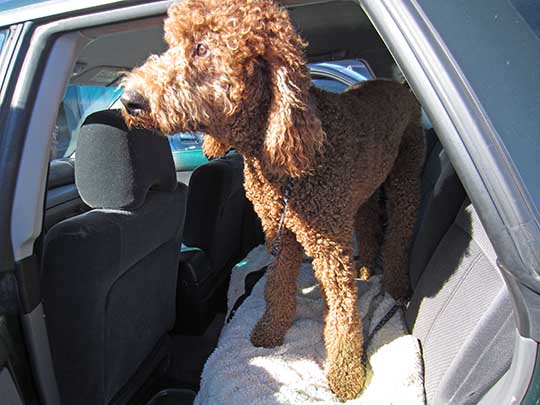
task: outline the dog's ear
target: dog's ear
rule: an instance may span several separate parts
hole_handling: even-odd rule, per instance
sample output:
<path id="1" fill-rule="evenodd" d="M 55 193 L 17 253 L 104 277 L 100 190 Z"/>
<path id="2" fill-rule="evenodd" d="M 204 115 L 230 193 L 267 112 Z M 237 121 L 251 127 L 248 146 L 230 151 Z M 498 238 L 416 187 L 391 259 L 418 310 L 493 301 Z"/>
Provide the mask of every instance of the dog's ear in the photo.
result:
<path id="1" fill-rule="evenodd" d="M 320 121 L 314 112 L 315 106 L 309 102 L 310 75 L 303 55 L 305 44 L 287 20 L 288 26 L 279 28 L 273 32 L 265 59 L 269 73 L 272 97 L 265 140 L 265 158 L 268 168 L 277 174 L 298 177 L 309 172 L 314 168 L 317 155 L 322 148 L 325 137 Z"/>
<path id="2" fill-rule="evenodd" d="M 217 140 L 213 137 L 208 135 L 203 135 L 203 152 L 207 157 L 211 158 L 215 158 L 223 156 L 231 147 Z"/>

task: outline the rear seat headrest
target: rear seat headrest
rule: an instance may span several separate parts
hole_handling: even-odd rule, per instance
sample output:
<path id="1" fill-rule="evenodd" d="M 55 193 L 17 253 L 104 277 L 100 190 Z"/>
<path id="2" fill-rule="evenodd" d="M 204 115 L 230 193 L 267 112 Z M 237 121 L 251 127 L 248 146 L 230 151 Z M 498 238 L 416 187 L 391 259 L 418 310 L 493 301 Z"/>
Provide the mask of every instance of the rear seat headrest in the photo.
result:
<path id="1" fill-rule="evenodd" d="M 159 132 L 143 129 L 128 129 L 119 110 L 107 110 L 91 114 L 85 121 L 80 130 L 77 147 L 75 171 L 76 184 L 83 201 L 92 208 L 135 209 L 141 207 L 149 190 L 173 191 L 177 185 L 174 163 L 167 138 Z"/>

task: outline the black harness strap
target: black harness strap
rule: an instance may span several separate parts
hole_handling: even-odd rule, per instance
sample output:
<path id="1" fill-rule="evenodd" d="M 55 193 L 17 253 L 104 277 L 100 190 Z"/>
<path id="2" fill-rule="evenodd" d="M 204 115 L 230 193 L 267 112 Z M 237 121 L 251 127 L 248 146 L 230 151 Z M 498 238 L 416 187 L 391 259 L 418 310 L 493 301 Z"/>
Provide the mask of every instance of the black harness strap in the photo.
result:
<path id="1" fill-rule="evenodd" d="M 292 179 L 288 179 L 286 186 L 285 186 L 283 198 L 284 205 L 279 222 L 276 237 L 273 242 L 271 248 L 271 254 L 274 258 L 274 263 L 276 262 L 281 250 L 282 232 L 288 208 L 288 204 L 292 191 Z M 225 323 L 229 323 L 240 306 L 251 293 L 255 285 L 262 277 L 266 272 L 269 266 L 266 266 L 259 270 L 249 273 L 246 277 L 244 283 L 244 294 L 239 297 L 235 302 Z"/>
<path id="2" fill-rule="evenodd" d="M 367 363 L 367 351 L 368 347 L 376 333 L 382 329 L 390 320 L 394 316 L 396 312 L 404 307 L 404 304 L 400 302 L 396 302 L 387 312 L 383 317 L 377 324 L 373 330 L 369 334 L 364 342 L 364 346 L 362 354 L 362 363 L 365 369 Z"/>
<path id="3" fill-rule="evenodd" d="M 283 199 L 284 205 L 278 225 L 277 235 L 272 244 L 270 253 L 273 255 L 276 260 L 279 256 L 281 249 L 282 232 L 288 208 L 288 204 L 290 197 L 292 193 L 292 179 L 288 179 L 288 181 L 285 187 L 284 192 Z"/>
<path id="4" fill-rule="evenodd" d="M 226 321 L 226 324 L 230 322 L 234 316 L 237 310 L 245 300 L 251 293 L 254 287 L 258 281 L 262 278 L 266 271 L 268 266 L 264 266 L 264 267 L 257 271 L 249 273 L 246 277 L 244 281 L 244 292 L 235 302 Z"/>

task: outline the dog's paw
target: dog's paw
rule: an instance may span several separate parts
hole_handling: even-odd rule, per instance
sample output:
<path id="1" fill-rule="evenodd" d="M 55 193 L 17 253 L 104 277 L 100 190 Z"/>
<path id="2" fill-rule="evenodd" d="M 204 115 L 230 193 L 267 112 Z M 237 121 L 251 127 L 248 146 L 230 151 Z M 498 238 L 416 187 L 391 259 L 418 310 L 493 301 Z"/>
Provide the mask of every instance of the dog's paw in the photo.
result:
<path id="1" fill-rule="evenodd" d="M 366 266 L 361 266 L 358 270 L 358 278 L 363 281 L 367 281 L 372 276 L 372 272 L 370 268 Z"/>
<path id="2" fill-rule="evenodd" d="M 342 401 L 352 400 L 357 397 L 364 387 L 365 379 L 365 372 L 364 367 L 359 357 L 355 356 L 352 358 L 346 358 L 344 357 L 330 364 L 327 376 L 329 386 L 333 393 Z"/>
<path id="3" fill-rule="evenodd" d="M 283 344 L 284 337 L 284 333 L 279 332 L 278 328 L 272 327 L 271 323 L 265 322 L 261 319 L 257 324 L 253 330 L 251 336 L 251 340 L 252 344 L 256 347 L 273 348 L 279 346 Z"/>

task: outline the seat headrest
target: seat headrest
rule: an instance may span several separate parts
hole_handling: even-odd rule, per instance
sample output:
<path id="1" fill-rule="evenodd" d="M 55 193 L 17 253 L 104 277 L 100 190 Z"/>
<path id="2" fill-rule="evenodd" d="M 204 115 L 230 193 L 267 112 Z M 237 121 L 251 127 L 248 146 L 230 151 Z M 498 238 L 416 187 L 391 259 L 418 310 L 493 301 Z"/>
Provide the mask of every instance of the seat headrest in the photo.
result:
<path id="1" fill-rule="evenodd" d="M 92 208 L 127 209 L 132 210 L 141 207 L 149 190 L 173 191 L 177 186 L 175 168 L 167 138 L 159 132 L 143 129 L 128 129 L 119 110 L 107 110 L 92 114 L 84 121 L 79 134 L 76 155 L 75 174 L 76 184 L 83 201 Z"/>

